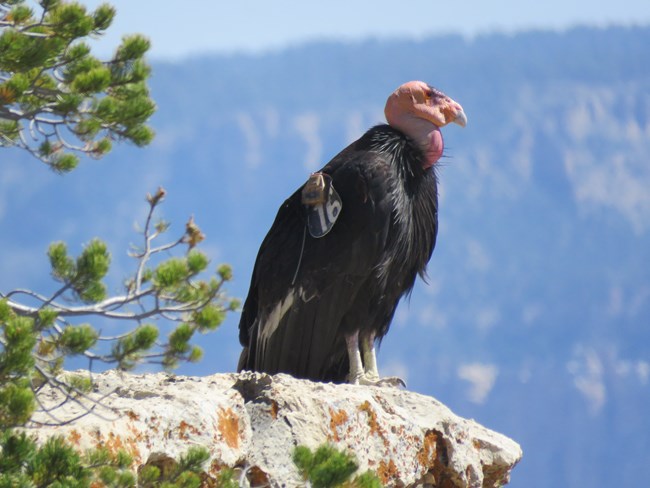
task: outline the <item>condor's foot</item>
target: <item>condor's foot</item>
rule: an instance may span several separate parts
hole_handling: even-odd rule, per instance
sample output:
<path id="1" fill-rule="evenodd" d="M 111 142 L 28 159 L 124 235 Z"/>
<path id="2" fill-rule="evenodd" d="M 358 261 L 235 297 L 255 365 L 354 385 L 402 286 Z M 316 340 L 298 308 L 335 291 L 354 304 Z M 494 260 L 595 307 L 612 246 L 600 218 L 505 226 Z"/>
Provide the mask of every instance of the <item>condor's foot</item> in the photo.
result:
<path id="1" fill-rule="evenodd" d="M 364 374 L 354 376 L 349 378 L 349 384 L 372 386 L 389 387 L 406 387 L 405 382 L 401 378 L 397 377 L 386 377 L 380 378 L 379 376 Z"/>
<path id="2" fill-rule="evenodd" d="M 370 333 L 365 333 L 360 335 L 358 330 L 346 337 L 346 342 L 350 368 L 348 378 L 348 383 L 357 385 L 401 387 L 406 387 L 405 381 L 398 377 L 388 377 L 380 378 L 378 372 L 374 342 L 374 334 Z"/>

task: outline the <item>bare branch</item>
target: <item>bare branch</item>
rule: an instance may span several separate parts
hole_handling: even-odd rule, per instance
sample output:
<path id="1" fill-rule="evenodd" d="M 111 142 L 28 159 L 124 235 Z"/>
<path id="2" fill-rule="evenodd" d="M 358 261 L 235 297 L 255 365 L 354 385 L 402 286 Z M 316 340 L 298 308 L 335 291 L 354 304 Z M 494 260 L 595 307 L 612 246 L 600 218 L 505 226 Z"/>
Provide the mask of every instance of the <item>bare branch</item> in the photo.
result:
<path id="1" fill-rule="evenodd" d="M 140 256 L 140 261 L 137 269 L 135 281 L 135 287 L 136 293 L 140 293 L 143 275 L 145 267 L 150 255 L 151 240 L 155 237 L 149 235 L 151 222 L 156 204 L 154 200 L 150 200 L 150 207 L 147 215 L 143 233 L 144 237 L 144 253 Z"/>

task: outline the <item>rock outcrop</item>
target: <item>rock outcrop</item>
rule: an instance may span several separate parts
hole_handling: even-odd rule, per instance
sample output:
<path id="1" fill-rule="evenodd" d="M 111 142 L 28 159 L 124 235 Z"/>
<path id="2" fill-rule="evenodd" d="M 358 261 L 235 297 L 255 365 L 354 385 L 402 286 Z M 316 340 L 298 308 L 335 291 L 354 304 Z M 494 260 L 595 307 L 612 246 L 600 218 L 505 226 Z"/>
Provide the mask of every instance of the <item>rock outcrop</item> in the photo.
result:
<path id="1" fill-rule="evenodd" d="M 459 417 L 433 398 L 400 389 L 315 383 L 280 374 L 273 376 L 258 373 L 220 374 L 204 377 L 183 377 L 163 373 L 134 375 L 111 371 L 94 376 L 96 387 L 92 395 L 99 402 L 94 412 L 67 424 L 34 429 L 39 440 L 60 434 L 80 449 L 102 445 L 110 449 L 124 448 L 132 454 L 138 466 L 159 458 L 177 458 L 191 446 L 202 445 L 211 451 L 211 464 L 205 470 L 212 477 L 225 466 L 240 468 L 243 484 L 291 487 L 305 485 L 291 460 L 293 448 L 300 444 L 315 447 L 327 442 L 354 453 L 361 470 L 372 469 L 387 486 L 498 487 L 508 482 L 511 471 L 523 454 L 515 442 L 476 423 Z M 78 401 L 68 401 L 53 412 L 59 422 L 77 417 L 85 411 Z M 44 407 L 59 405 L 65 399 L 58 390 L 49 389 L 42 397 Z M 47 423 L 54 421 L 41 411 L 34 419 Z"/>

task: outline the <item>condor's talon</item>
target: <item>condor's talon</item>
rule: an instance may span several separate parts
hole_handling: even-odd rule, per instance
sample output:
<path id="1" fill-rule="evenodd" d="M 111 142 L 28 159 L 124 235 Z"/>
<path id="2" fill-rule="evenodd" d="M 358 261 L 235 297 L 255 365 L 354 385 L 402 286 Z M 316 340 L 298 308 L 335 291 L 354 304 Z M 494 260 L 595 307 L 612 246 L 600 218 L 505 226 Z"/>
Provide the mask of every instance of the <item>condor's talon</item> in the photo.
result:
<path id="1" fill-rule="evenodd" d="M 348 378 L 348 381 L 350 384 L 367 386 L 390 387 L 396 388 L 401 387 L 405 388 L 406 384 L 401 378 L 397 377 L 386 377 L 382 378 L 375 376 L 363 374 L 364 375 L 358 375 L 353 378 Z"/>
<path id="2" fill-rule="evenodd" d="M 386 386 L 398 388 L 399 387 L 406 388 L 406 384 L 405 381 L 398 377 L 387 377 L 379 379 L 377 386 Z"/>

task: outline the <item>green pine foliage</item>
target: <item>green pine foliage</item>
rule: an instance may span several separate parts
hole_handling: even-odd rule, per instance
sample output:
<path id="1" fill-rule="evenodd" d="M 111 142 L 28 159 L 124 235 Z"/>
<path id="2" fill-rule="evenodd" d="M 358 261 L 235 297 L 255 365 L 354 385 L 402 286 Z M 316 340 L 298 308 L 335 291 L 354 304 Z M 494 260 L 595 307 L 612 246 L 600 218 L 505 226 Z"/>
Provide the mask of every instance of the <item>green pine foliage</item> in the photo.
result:
<path id="1" fill-rule="evenodd" d="M 93 239 L 85 248 L 75 261 L 68 256 L 66 243 L 59 242 L 51 244 L 48 253 L 52 269 L 51 273 L 54 279 L 63 283 L 74 293 L 75 298 L 86 303 L 95 303 L 105 298 L 106 290 L 102 280 L 106 275 L 110 265 L 110 255 L 105 244 L 98 239 Z"/>
<path id="2" fill-rule="evenodd" d="M 93 13 L 77 2 L 54 0 L 41 0 L 34 9 L 24 0 L 0 1 L 0 147 L 22 147 L 57 172 L 66 173 L 78 166 L 80 153 L 98 159 L 111 150 L 113 141 L 128 141 L 139 146 L 147 145 L 153 139 L 153 130 L 145 124 L 156 109 L 145 83 L 151 71 L 143 57 L 150 47 L 148 39 L 138 35 L 124 37 L 111 60 L 101 61 L 92 55 L 87 39 L 102 35 L 111 24 L 116 12 L 109 4 L 100 5 Z"/>
<path id="3" fill-rule="evenodd" d="M 60 437 L 52 437 L 39 447 L 26 432 L 0 431 L 0 488 L 31 487 L 36 486 L 70 488 L 110 487 L 117 488 L 198 488 L 202 485 L 205 466 L 209 458 L 209 453 L 206 448 L 196 447 L 191 448 L 176 461 L 157 466 L 153 464 L 144 466 L 137 475 L 132 470 L 133 458 L 123 450 L 112 451 L 104 448 L 96 448 L 81 455 Z M 218 488 L 231 488 L 238 485 L 229 476 L 221 476 L 211 486 Z M 233 473 L 226 470 L 225 475 Z"/>
<path id="4" fill-rule="evenodd" d="M 30 379 L 35 363 L 32 353 L 36 343 L 36 334 L 33 326 L 33 322 L 30 318 L 17 315 L 8 304 L 6 300 L 0 300 L 0 357 L 0 430 L 23 424 L 29 420 L 35 408 L 34 396 Z"/>
<path id="5" fill-rule="evenodd" d="M 130 468 L 133 459 L 122 450 L 112 455 L 107 449 L 96 449 L 81 455 L 60 437 L 52 437 L 39 447 L 30 436 L 23 432 L 6 430 L 0 432 L 0 488 L 45 486 L 52 487 L 88 488 L 92 486 L 131 487 L 136 486 L 136 479 Z"/>
<path id="6" fill-rule="evenodd" d="M 350 454 L 338 450 L 333 446 L 325 444 L 312 451 L 307 446 L 296 446 L 293 455 L 293 460 L 306 481 L 315 488 L 333 488 L 337 487 L 354 488 L 381 488 L 382 484 L 375 474 L 369 471 L 351 478 L 358 469 L 358 464 Z"/>
<path id="7" fill-rule="evenodd" d="M 137 483 L 140 488 L 170 488 L 174 487 L 191 488 L 198 488 L 204 486 L 215 486 L 219 488 L 229 488 L 229 485 L 222 483 L 217 480 L 208 485 L 203 483 L 204 479 L 204 467 L 209 459 L 210 455 L 207 449 L 200 447 L 192 447 L 176 461 L 165 457 L 149 463 L 139 470 Z"/>

